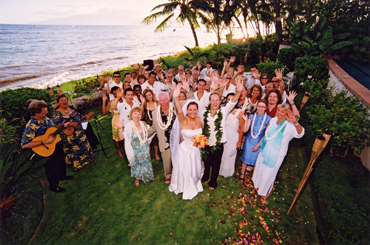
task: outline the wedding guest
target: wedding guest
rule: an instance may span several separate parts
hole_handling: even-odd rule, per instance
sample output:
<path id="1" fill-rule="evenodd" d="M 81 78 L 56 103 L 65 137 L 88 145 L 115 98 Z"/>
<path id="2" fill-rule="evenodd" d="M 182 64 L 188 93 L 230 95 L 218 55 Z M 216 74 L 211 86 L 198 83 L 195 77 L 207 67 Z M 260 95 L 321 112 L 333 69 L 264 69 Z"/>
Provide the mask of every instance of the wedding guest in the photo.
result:
<path id="1" fill-rule="evenodd" d="M 257 84 L 261 85 L 260 79 L 259 81 L 261 75 L 260 74 L 256 65 L 252 65 L 250 69 L 251 75 L 247 76 L 248 79 L 246 83 L 246 86 L 249 88 L 255 84 Z"/>
<path id="2" fill-rule="evenodd" d="M 124 81 L 123 84 L 123 89 L 124 91 L 128 89 L 131 89 L 131 83 L 127 81 Z"/>
<path id="3" fill-rule="evenodd" d="M 147 126 L 145 122 L 141 121 L 143 110 L 139 107 L 134 107 L 130 112 L 130 122 L 125 125 L 124 133 L 122 128 L 124 124 L 122 120 L 118 122 L 119 134 L 121 139 L 125 139 L 125 150 L 127 157 L 129 161 L 129 165 L 131 169 L 131 178 L 135 178 L 135 186 L 138 187 L 141 181 L 145 183 L 154 180 L 152 165 L 150 155 L 150 150 L 149 148 L 150 140 L 148 140 L 148 131 Z"/>
<path id="4" fill-rule="evenodd" d="M 197 103 L 198 103 L 199 108 L 202 112 L 209 103 L 209 100 L 210 92 L 206 91 L 206 82 L 204 79 L 200 79 L 198 82 L 197 89 L 198 89 L 194 94 L 194 98 Z"/>
<path id="5" fill-rule="evenodd" d="M 210 92 L 211 90 L 211 86 L 212 82 L 211 78 L 207 77 L 204 79 L 206 82 L 205 91 Z"/>
<path id="6" fill-rule="evenodd" d="M 113 93 L 112 95 L 111 88 L 114 88 L 112 87 L 116 86 L 120 88 L 123 89 L 123 83 L 120 81 L 121 77 L 120 72 L 117 71 L 113 73 L 113 81 L 109 82 L 109 78 L 106 73 L 103 77 L 103 80 L 99 88 L 101 90 L 103 90 L 104 87 L 106 89 L 108 94 L 109 94 L 109 100 L 113 100 L 114 98 Z"/>
<path id="7" fill-rule="evenodd" d="M 131 87 L 132 77 L 130 72 L 126 72 L 124 76 L 124 82 L 128 82 L 130 85 Z"/>
<path id="8" fill-rule="evenodd" d="M 223 87 L 221 87 L 222 94 L 221 95 L 223 103 L 224 104 L 226 104 L 226 96 L 231 93 L 235 93 L 236 89 L 236 86 L 232 84 L 231 83 L 232 76 L 228 73 L 226 73 L 225 76 L 224 76 L 227 82 L 225 86 Z"/>
<path id="9" fill-rule="evenodd" d="M 178 68 L 178 72 L 180 72 L 175 76 L 174 80 L 175 78 L 175 82 L 176 84 L 180 82 L 185 77 L 184 68 L 181 64 Z"/>
<path id="10" fill-rule="evenodd" d="M 156 109 L 159 104 L 157 100 L 154 95 L 153 91 L 149 89 L 145 89 L 143 94 L 145 99 L 144 103 L 142 103 L 143 113 L 143 121 L 145 121 L 147 125 L 152 126 L 153 124 L 152 112 Z M 158 154 L 158 139 L 157 135 L 155 135 L 150 144 L 154 147 L 156 160 L 160 160 L 160 156 Z"/>
<path id="11" fill-rule="evenodd" d="M 90 116 L 84 117 L 79 113 L 72 109 L 67 105 L 69 104 L 67 96 L 63 94 L 58 95 L 56 100 L 59 107 L 58 109 L 54 111 L 52 120 L 54 125 L 58 125 L 66 121 L 70 121 L 68 127 L 61 132 L 60 136 L 62 140 L 63 150 L 65 154 L 65 162 L 68 164 L 72 164 L 74 170 L 80 169 L 85 165 L 90 163 L 93 159 L 94 155 L 83 129 L 82 130 L 81 122 L 83 119 L 90 120 Z"/>
<path id="12" fill-rule="evenodd" d="M 207 77 L 211 77 L 211 73 L 213 70 L 212 65 L 212 61 L 208 60 L 206 63 L 206 67 L 202 69 L 202 71 L 200 72 L 200 76 L 203 80 L 204 79 Z"/>
<path id="13" fill-rule="evenodd" d="M 106 95 L 104 93 L 102 99 L 103 99 L 102 112 L 104 114 L 105 114 L 109 111 L 114 114 L 113 115 L 111 123 L 112 127 L 112 136 L 114 143 L 115 146 L 117 150 L 117 155 L 118 153 L 119 157 L 124 157 L 120 149 L 120 144 L 121 140 L 118 133 L 119 129 L 117 126 L 117 123 L 119 120 L 120 115 L 118 111 L 111 108 L 111 101 L 108 102 L 108 104 L 106 103 L 107 99 Z M 118 90 L 122 90 L 118 87 L 116 86 L 111 89 L 111 90 L 115 99 L 117 96 Z M 123 103 L 122 97 L 121 99 L 120 97 L 117 103 Z"/>
<path id="14" fill-rule="evenodd" d="M 267 128 L 261 144 L 261 149 L 256 161 L 256 165 L 252 179 L 255 188 L 262 199 L 266 199 L 271 194 L 277 174 L 288 150 L 289 142 L 294 138 L 301 138 L 304 134 L 304 129 L 297 121 L 289 105 L 288 104 L 278 105 L 276 117 L 271 119 L 268 128 Z"/>
<path id="15" fill-rule="evenodd" d="M 273 84 L 275 89 L 278 89 L 282 97 L 282 103 L 285 103 L 286 101 L 286 97 L 287 95 L 285 89 L 285 83 L 283 81 L 282 74 L 282 70 L 280 69 L 275 69 L 275 74 L 271 79 L 271 83 Z"/>
<path id="16" fill-rule="evenodd" d="M 279 90 L 275 89 L 271 89 L 266 95 L 265 97 L 268 103 L 266 112 L 271 118 L 275 117 L 277 109 L 277 106 L 282 103 L 282 99 Z"/>
<path id="17" fill-rule="evenodd" d="M 146 79 L 145 75 L 141 74 L 139 74 L 137 78 L 139 86 L 140 85 L 141 85 L 145 83 Z"/>
<path id="18" fill-rule="evenodd" d="M 162 87 L 165 86 L 160 82 L 156 81 L 156 76 L 157 76 L 155 72 L 151 72 L 150 71 L 149 76 L 148 80 L 145 83 L 141 85 L 143 91 L 148 88 L 152 90 L 157 99 L 159 99 L 158 96 L 162 89 L 166 89 Z"/>
<path id="19" fill-rule="evenodd" d="M 171 175 L 172 171 L 171 164 L 170 139 L 171 132 L 173 124 L 177 116 L 173 105 L 170 101 L 168 93 L 162 92 L 158 94 L 159 102 L 159 106 L 152 113 L 153 123 L 148 132 L 150 138 L 156 132 L 158 137 L 159 145 L 159 149 L 161 153 L 162 162 L 163 162 L 164 175 L 165 179 L 164 180 L 166 184 L 170 184 L 171 180 Z"/>
<path id="20" fill-rule="evenodd" d="M 176 194 L 183 193 L 182 199 L 187 200 L 192 200 L 198 193 L 203 191 L 201 180 L 202 169 L 200 149 L 194 146 L 192 140 L 196 136 L 202 134 L 202 120 L 197 116 L 198 112 L 198 106 L 196 102 L 192 101 L 186 105 L 186 112 L 184 112 L 179 98 L 181 91 L 181 84 L 178 84 L 176 90 L 174 91 L 175 103 L 177 108 L 178 116 L 174 124 L 172 137 L 178 137 L 171 139 L 171 149 L 173 169 L 171 183 L 169 187 L 170 191 Z M 180 133 L 184 140 L 179 145 Z M 175 136 L 174 131 L 178 131 Z"/>
<path id="21" fill-rule="evenodd" d="M 270 121 L 271 117 L 266 114 L 267 104 L 266 100 L 263 99 L 258 101 L 257 106 L 257 111 L 256 113 L 245 116 L 245 124 L 243 128 L 243 132 L 249 131 L 243 145 L 243 150 L 241 158 L 242 162 L 242 168 L 240 178 L 241 181 L 244 181 L 245 169 L 249 172 L 253 171 L 256 161 L 257 157 L 259 153 L 262 140 L 265 134 L 265 130 Z"/>
<path id="22" fill-rule="evenodd" d="M 161 65 L 160 64 L 156 64 L 153 69 L 154 73 L 155 71 L 156 77 L 156 81 L 160 82 L 164 82 L 166 78 L 166 74 L 165 73 L 162 69 Z"/>
<path id="23" fill-rule="evenodd" d="M 224 149 L 221 162 L 219 175 L 225 177 L 229 177 L 234 175 L 235 167 L 235 162 L 237 154 L 237 149 L 240 149 L 243 133 L 244 120 L 241 116 L 245 113 L 238 109 L 234 106 L 231 112 L 227 117 L 225 125 L 225 129 L 227 137 L 227 141 L 224 145 Z M 226 102 L 229 103 L 234 96 L 234 93 L 230 93 L 226 98 Z"/>
<path id="24" fill-rule="evenodd" d="M 131 78 L 131 84 L 132 88 L 136 85 L 138 84 L 137 75 L 137 71 L 135 71 L 131 73 L 132 80 Z"/>
<path id="25" fill-rule="evenodd" d="M 56 138 L 51 136 L 45 140 L 34 140 L 36 137 L 44 135 L 48 128 L 54 126 L 53 122 L 46 116 L 48 112 L 47 105 L 44 101 L 34 100 L 29 104 L 28 110 L 30 111 L 31 117 L 27 124 L 25 128 L 22 136 L 21 145 L 22 149 L 29 149 L 43 145 L 52 144 Z M 62 142 L 56 143 L 54 152 L 52 154 L 44 164 L 46 176 L 49 183 L 49 189 L 54 192 L 59 193 L 67 191 L 59 185 L 59 181 L 64 180 L 69 180 L 73 179 L 73 176 L 67 176 L 66 173 L 65 156 L 64 158 Z M 66 127 L 70 124 L 67 122 L 62 124 Z"/>
<path id="26" fill-rule="evenodd" d="M 264 92 L 265 96 L 268 92 L 269 91 L 274 88 L 274 86 L 271 82 L 267 82 L 267 84 L 265 85 Z"/>
<path id="27" fill-rule="evenodd" d="M 268 81 L 269 83 L 269 75 L 267 73 L 263 73 L 265 74 L 262 74 L 260 80 L 262 88 L 264 88 L 264 85 L 265 87 Z"/>
<path id="28" fill-rule="evenodd" d="M 137 104 L 141 105 L 142 103 L 143 96 L 142 95 L 142 89 L 140 85 L 136 84 L 133 89 L 134 93 L 133 101 Z"/>
<path id="29" fill-rule="evenodd" d="M 207 157 L 204 161 L 204 174 L 202 178 L 202 182 L 208 181 L 210 179 L 208 183 L 209 187 L 209 190 L 214 190 L 217 186 L 217 178 L 219 173 L 222 156 L 225 143 L 227 139 L 227 134 L 225 129 L 225 125 L 226 121 L 228 115 L 234 107 L 239 98 L 241 92 L 243 88 L 243 86 L 240 80 L 237 80 L 236 93 L 231 102 L 227 103 L 225 107 L 220 107 L 221 101 L 221 96 L 217 92 L 210 95 L 209 101 L 210 105 L 206 109 L 204 113 L 204 128 L 203 133 L 208 139 L 209 146 L 207 146 L 203 149 L 206 153 Z M 214 75 L 212 79 L 214 82 L 213 86 L 217 88 L 220 83 L 219 77 Z M 210 177 L 210 170 L 212 166 L 212 173 Z"/>
<path id="30" fill-rule="evenodd" d="M 262 98 L 262 89 L 261 85 L 255 84 L 249 89 L 248 90 L 248 94 L 247 96 L 249 100 L 254 104 L 252 105 L 256 105 L 258 101 Z"/>
<path id="31" fill-rule="evenodd" d="M 133 89 L 129 88 L 124 91 L 125 98 L 122 103 L 118 103 L 120 98 L 122 97 L 122 92 L 120 89 L 117 93 L 117 97 L 116 99 L 112 101 L 111 106 L 112 110 L 116 110 L 118 111 L 120 115 L 119 120 L 124 120 L 124 124 L 128 123 L 130 119 L 130 117 L 129 117 L 131 109 L 135 107 L 139 107 L 140 105 L 133 100 L 134 94 Z"/>

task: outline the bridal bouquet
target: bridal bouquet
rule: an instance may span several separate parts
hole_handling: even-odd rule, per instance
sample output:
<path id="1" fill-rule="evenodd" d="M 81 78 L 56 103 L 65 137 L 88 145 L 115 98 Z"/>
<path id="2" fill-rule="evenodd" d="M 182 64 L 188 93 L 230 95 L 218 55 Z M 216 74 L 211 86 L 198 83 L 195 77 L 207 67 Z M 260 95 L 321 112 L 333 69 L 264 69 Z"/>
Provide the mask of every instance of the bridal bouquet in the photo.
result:
<path id="1" fill-rule="evenodd" d="M 193 140 L 192 138 L 193 144 L 194 146 L 199 148 L 203 148 L 208 145 L 208 140 L 206 136 L 204 135 L 199 134 L 199 135 L 194 136 Z"/>

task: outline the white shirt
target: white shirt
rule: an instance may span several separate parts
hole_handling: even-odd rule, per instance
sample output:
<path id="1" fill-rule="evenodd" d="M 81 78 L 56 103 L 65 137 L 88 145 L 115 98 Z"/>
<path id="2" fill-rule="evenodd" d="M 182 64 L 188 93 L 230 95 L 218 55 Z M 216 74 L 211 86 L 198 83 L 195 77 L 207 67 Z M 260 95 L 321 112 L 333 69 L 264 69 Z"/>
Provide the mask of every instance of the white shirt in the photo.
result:
<path id="1" fill-rule="evenodd" d="M 253 78 L 252 75 L 247 76 L 248 79 L 246 83 L 246 86 L 249 88 L 254 85 L 254 83 L 253 85 L 254 81 L 255 79 L 255 84 L 258 84 L 261 85 L 260 80 L 258 79 Z"/>
<path id="2" fill-rule="evenodd" d="M 148 82 L 147 80 L 146 82 L 141 85 L 142 89 L 143 92 L 146 89 L 151 89 L 156 97 L 158 101 L 158 96 L 161 91 L 162 93 L 162 89 L 165 92 L 167 92 L 167 89 L 165 85 L 159 82 L 155 81 L 152 87 Z"/>
<path id="3" fill-rule="evenodd" d="M 176 82 L 181 82 L 183 77 L 185 77 L 185 72 L 182 74 L 178 73 L 175 77 L 175 79 L 178 81 Z"/>
<path id="4" fill-rule="evenodd" d="M 204 79 L 204 78 L 208 77 L 206 73 L 212 72 L 213 70 L 213 68 L 207 69 L 208 68 L 203 68 L 201 72 L 200 73 L 200 78 Z"/>
<path id="5" fill-rule="evenodd" d="M 223 116 L 222 119 L 221 124 L 222 132 L 221 143 L 225 143 L 227 140 L 227 136 L 225 128 L 226 122 L 227 117 L 235 106 L 236 104 L 236 102 L 234 103 L 230 101 L 231 102 L 227 103 L 225 107 L 221 107 L 221 111 Z M 215 123 L 217 113 L 216 111 L 215 117 L 213 117 L 209 114 L 208 118 L 208 122 L 210 129 L 210 136 L 208 142 L 209 142 L 209 146 L 213 146 L 216 144 L 216 140 Z"/>
<path id="6" fill-rule="evenodd" d="M 229 86 L 229 87 L 227 90 L 225 86 L 224 90 L 222 94 L 222 97 L 226 97 L 229 93 L 236 93 L 236 86 L 230 83 Z"/>
<path id="7" fill-rule="evenodd" d="M 109 90 L 110 90 L 113 88 L 113 87 L 117 86 L 121 88 L 123 91 L 123 84 L 120 80 L 119 84 L 118 84 L 114 81 L 113 80 L 109 82 Z M 109 100 L 111 101 L 115 99 L 113 94 L 110 93 L 110 91 L 109 92 Z M 107 84 L 105 84 L 105 89 L 107 89 Z"/>
<path id="8" fill-rule="evenodd" d="M 198 103 L 199 110 L 204 111 L 205 107 L 208 106 L 209 102 L 209 97 L 211 93 L 207 91 L 206 92 L 205 90 L 203 95 L 199 100 L 198 95 L 198 91 L 194 93 L 194 97 L 195 101 Z"/>
<path id="9" fill-rule="evenodd" d="M 130 105 L 129 106 L 125 100 L 122 103 L 118 103 L 117 106 L 117 111 L 118 111 L 120 115 L 119 120 L 124 120 L 124 125 L 126 125 L 130 120 L 130 112 L 133 107 L 136 107 L 137 107 L 141 106 L 134 101 L 133 102 L 133 106 L 132 108 Z"/>

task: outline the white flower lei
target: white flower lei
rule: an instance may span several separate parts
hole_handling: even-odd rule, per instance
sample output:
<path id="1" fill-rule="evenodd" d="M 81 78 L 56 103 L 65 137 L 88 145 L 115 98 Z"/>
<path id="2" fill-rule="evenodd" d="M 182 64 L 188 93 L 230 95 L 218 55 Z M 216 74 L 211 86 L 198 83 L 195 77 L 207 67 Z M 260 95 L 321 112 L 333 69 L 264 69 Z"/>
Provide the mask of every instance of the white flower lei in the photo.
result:
<path id="1" fill-rule="evenodd" d="M 148 111 L 150 111 L 148 107 L 148 103 L 147 105 L 147 109 L 146 107 L 147 111 L 147 114 L 150 120 L 151 121 L 152 121 L 152 117 L 150 116 L 150 112 Z M 155 103 L 154 101 L 155 105 L 156 107 L 157 105 L 156 101 Z"/>
<path id="2" fill-rule="evenodd" d="M 162 130 L 166 130 L 170 125 L 172 121 L 173 117 L 173 113 L 174 109 L 172 103 L 170 103 L 169 106 L 169 113 L 167 118 L 167 122 L 165 125 L 162 120 L 160 106 L 157 107 L 157 119 L 159 126 Z"/>
<path id="3" fill-rule="evenodd" d="M 265 137 L 267 138 L 265 139 L 269 141 L 276 137 L 279 132 L 283 129 L 288 122 L 289 121 L 285 121 L 283 125 L 279 128 L 279 130 L 274 133 L 271 137 L 268 137 L 267 134 L 269 132 L 266 132 Z"/>
<path id="4" fill-rule="evenodd" d="M 140 125 L 142 129 L 143 135 L 143 139 L 142 137 L 133 121 L 134 120 L 130 120 L 130 123 L 132 128 L 138 137 L 141 146 L 145 144 L 147 142 L 148 136 L 148 132 L 145 126 L 144 122 L 140 121 L 139 122 Z"/>
<path id="5" fill-rule="evenodd" d="M 257 135 L 255 137 L 253 134 L 253 129 L 256 117 L 257 117 L 257 113 L 255 113 L 252 123 L 251 128 L 251 137 L 254 139 L 256 139 L 260 134 L 263 127 L 264 123 L 266 119 L 266 115 L 268 114 L 264 113 L 264 117 L 259 130 Z"/>

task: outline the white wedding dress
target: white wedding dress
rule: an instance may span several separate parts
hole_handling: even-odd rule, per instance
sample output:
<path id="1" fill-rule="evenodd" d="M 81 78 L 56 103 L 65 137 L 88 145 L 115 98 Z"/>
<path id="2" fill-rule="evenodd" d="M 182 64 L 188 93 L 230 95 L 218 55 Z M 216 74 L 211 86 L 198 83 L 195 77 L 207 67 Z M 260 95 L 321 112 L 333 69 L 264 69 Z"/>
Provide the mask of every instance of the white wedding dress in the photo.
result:
<path id="1" fill-rule="evenodd" d="M 194 198 L 198 193 L 204 191 L 201 182 L 201 155 L 199 147 L 194 147 L 192 141 L 193 137 L 197 135 L 202 134 L 202 129 L 200 128 L 195 130 L 181 130 L 181 133 L 184 139 L 184 141 L 180 143 L 179 148 L 177 152 L 177 156 L 172 158 L 176 161 L 172 161 L 173 167 L 171 181 L 169 188 L 170 191 L 176 194 L 183 193 L 183 200 L 190 200 Z"/>

